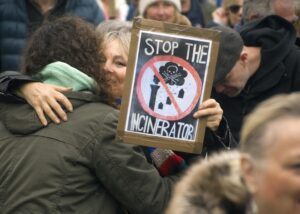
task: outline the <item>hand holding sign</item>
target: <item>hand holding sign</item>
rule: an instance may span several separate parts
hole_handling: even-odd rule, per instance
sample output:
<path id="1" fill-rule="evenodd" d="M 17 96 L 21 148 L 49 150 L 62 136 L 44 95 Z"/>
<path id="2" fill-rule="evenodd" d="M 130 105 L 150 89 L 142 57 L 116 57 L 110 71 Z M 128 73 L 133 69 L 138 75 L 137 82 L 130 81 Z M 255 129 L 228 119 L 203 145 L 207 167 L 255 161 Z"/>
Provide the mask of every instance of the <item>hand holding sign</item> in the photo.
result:
<path id="1" fill-rule="evenodd" d="M 197 118 L 206 118 L 208 127 L 216 131 L 222 117 L 222 109 L 220 112 L 219 105 L 213 100 L 206 101 L 201 105 L 202 101 L 209 97 L 216 59 L 217 47 L 215 41 L 218 41 L 219 33 L 201 29 L 146 20 L 142 20 L 136 19 L 133 25 L 132 37 L 130 46 L 129 61 L 127 69 L 127 74 L 121 109 L 121 116 L 118 127 L 118 132 L 125 142 L 143 145 L 197 153 L 201 151 L 205 128 L 205 120 L 198 120 Z M 193 116 L 195 113 L 196 119 Z"/>
<path id="2" fill-rule="evenodd" d="M 213 131 L 217 131 L 223 116 L 223 111 L 220 105 L 216 100 L 212 99 L 208 99 L 201 104 L 197 112 L 195 112 L 193 116 L 196 118 L 200 119 L 201 118 L 206 118 L 207 122 L 207 127 L 211 129 Z"/>

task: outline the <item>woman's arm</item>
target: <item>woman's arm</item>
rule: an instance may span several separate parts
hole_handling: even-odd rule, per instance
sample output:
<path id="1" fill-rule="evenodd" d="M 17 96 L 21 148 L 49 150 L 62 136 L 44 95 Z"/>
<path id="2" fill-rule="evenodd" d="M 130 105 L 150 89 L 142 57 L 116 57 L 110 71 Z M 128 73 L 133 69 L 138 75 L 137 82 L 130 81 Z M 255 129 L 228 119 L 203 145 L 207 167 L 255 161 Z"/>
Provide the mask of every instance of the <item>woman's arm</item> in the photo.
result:
<path id="1" fill-rule="evenodd" d="M 60 123 L 60 119 L 67 120 L 67 115 L 62 106 L 64 106 L 66 110 L 71 112 L 73 109 L 72 105 L 68 99 L 62 93 L 72 90 L 68 88 L 58 86 L 48 85 L 38 82 L 31 77 L 14 71 L 7 71 L 0 74 L 0 92 L 4 95 L 16 95 L 25 99 L 35 110 L 42 124 L 46 126 L 48 123 L 45 115 L 47 115 L 50 119 L 56 123 Z"/>
<path id="2" fill-rule="evenodd" d="M 26 83 L 22 85 L 14 92 L 19 96 L 25 99 L 35 110 L 42 124 L 45 126 L 48 124 L 46 117 L 47 116 L 54 122 L 58 124 L 60 123 L 60 119 L 67 122 L 67 115 L 63 107 L 64 106 L 67 112 L 72 112 L 73 108 L 71 103 L 68 99 L 63 93 L 71 90 L 72 89 L 59 86 L 50 85 L 38 82 L 33 82 L 31 83 Z"/>

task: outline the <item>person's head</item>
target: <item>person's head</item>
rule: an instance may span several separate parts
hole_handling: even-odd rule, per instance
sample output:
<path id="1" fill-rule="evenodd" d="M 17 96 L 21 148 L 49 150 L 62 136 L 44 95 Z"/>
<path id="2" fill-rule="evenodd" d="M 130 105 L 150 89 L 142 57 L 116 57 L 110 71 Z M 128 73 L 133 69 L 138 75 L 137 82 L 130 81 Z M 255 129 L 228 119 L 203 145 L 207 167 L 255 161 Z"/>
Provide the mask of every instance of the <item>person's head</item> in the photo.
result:
<path id="1" fill-rule="evenodd" d="M 98 40 L 101 41 L 101 50 L 104 55 L 104 74 L 105 82 L 104 80 L 106 86 L 104 90 L 112 94 L 112 97 L 116 98 L 120 98 L 122 95 L 128 59 L 129 46 L 130 44 L 131 28 L 130 24 L 120 21 L 112 20 L 103 22 L 97 27 L 96 32 Z"/>
<path id="2" fill-rule="evenodd" d="M 245 23 L 270 15 L 278 15 L 282 17 L 291 22 L 292 22 L 296 21 L 298 17 L 296 16 L 295 11 L 296 4 L 295 0 L 263 0 L 265 1 L 259 0 L 244 0 L 243 15 L 243 19 Z"/>
<path id="3" fill-rule="evenodd" d="M 24 55 L 22 66 L 22 72 L 30 75 L 34 75 L 41 71 L 48 64 L 58 61 L 64 62 L 86 74 L 96 80 L 97 84 L 101 84 L 101 55 L 99 51 L 99 46 L 94 27 L 80 18 L 72 17 L 64 17 L 44 22 L 42 26 L 33 33 L 28 42 Z"/>
<path id="4" fill-rule="evenodd" d="M 214 154 L 206 159 L 194 164 L 188 171 L 184 177 L 177 184 L 167 210 L 165 214 L 183 214 L 187 213 L 192 214 L 220 214 L 231 213 L 246 214 L 247 202 L 249 199 L 249 193 L 240 175 L 240 153 L 236 151 L 224 151 L 219 153 Z"/>
<path id="5" fill-rule="evenodd" d="M 285 95 L 278 95 L 260 104 L 246 119 L 243 125 L 241 133 L 241 152 L 244 153 L 241 166 L 243 176 L 248 188 L 253 196 L 253 198 L 257 205 L 259 213 L 300 213 L 300 137 L 299 133 L 300 121 L 300 93 Z"/>
<path id="6" fill-rule="evenodd" d="M 180 0 L 144 0 L 139 2 L 139 14 L 144 18 L 160 21 L 170 22 L 171 23 L 175 23 L 176 21 L 176 16 L 178 12 L 181 12 L 181 4 Z"/>
<path id="7" fill-rule="evenodd" d="M 229 25 L 234 26 L 240 23 L 242 15 L 243 4 L 243 0 L 223 0 L 222 5 L 222 6 L 225 10 L 228 17 L 228 21 Z"/>
<path id="8" fill-rule="evenodd" d="M 247 54 L 241 37 L 238 32 L 228 27 L 222 26 L 216 26 L 211 29 L 221 31 L 221 35 L 217 63 L 215 72 L 214 87 L 218 93 L 223 93 L 231 97 L 238 95 L 244 87 L 249 78 L 249 75 L 247 63 Z"/>

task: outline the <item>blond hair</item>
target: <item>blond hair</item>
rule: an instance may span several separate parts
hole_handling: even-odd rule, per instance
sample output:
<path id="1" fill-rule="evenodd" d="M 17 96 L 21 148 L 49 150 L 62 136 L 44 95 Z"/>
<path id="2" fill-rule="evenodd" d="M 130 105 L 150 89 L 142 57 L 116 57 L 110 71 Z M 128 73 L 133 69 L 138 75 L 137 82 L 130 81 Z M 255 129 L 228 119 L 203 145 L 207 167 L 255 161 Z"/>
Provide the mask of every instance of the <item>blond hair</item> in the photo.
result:
<path id="1" fill-rule="evenodd" d="M 107 48 L 110 48 L 109 45 L 112 41 L 117 40 L 119 44 L 119 50 L 122 54 L 124 53 L 128 57 L 130 43 L 131 33 L 131 24 L 127 22 L 115 20 L 110 20 L 103 22 L 97 26 L 96 31 L 97 40 L 100 45 L 100 52 L 102 57 L 102 61 L 101 68 L 104 69 L 104 66 L 107 59 L 104 53 Z M 101 75 L 103 85 L 102 83 L 100 90 L 106 95 L 105 100 L 108 103 L 116 107 L 115 103 L 115 99 L 112 86 L 117 83 L 112 75 L 107 72 L 103 72 L 103 75 Z"/>
<path id="2" fill-rule="evenodd" d="M 240 143 L 241 147 L 241 151 L 247 153 L 255 159 L 263 158 L 268 146 L 270 146 L 270 143 L 275 143 L 275 141 L 262 143 L 262 139 L 265 135 L 267 126 L 273 122 L 280 119 L 292 117 L 300 117 L 300 93 L 291 93 L 293 94 L 279 95 L 275 96 L 263 102 L 248 116 L 246 118 L 243 125 L 241 133 L 241 141 Z"/>

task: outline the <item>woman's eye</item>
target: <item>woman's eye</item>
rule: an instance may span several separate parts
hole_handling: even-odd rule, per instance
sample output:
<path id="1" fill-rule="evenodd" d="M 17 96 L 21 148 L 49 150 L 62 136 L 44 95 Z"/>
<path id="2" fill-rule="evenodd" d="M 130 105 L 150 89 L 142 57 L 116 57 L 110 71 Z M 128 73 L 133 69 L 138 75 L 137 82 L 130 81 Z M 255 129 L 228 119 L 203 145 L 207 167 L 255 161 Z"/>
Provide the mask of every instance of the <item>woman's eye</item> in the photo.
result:
<path id="1" fill-rule="evenodd" d="M 117 61 L 114 63 L 118 66 L 123 67 L 127 66 L 125 62 L 121 61 Z"/>
<path id="2" fill-rule="evenodd" d="M 299 169 L 300 171 L 300 163 L 296 164 L 293 164 L 289 166 L 294 169 Z"/>
<path id="3" fill-rule="evenodd" d="M 105 63 L 106 62 L 106 58 L 102 57 L 100 59 L 100 63 Z"/>
<path id="4" fill-rule="evenodd" d="M 300 174 L 300 163 L 296 163 L 292 164 L 289 164 L 288 167 L 290 169 L 295 172 L 295 173 Z"/>

